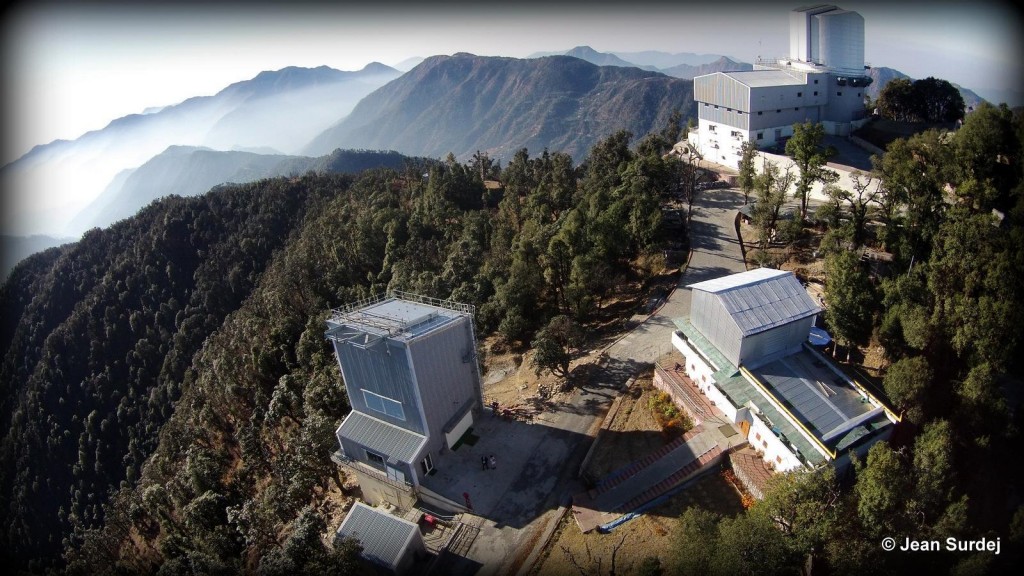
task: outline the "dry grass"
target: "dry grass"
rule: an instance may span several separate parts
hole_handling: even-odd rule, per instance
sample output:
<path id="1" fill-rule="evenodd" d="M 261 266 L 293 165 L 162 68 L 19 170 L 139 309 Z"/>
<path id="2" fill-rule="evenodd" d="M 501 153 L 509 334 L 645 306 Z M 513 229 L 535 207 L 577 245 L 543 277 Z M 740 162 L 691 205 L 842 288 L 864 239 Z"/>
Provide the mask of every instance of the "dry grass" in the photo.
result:
<path id="1" fill-rule="evenodd" d="M 643 456 L 657 450 L 673 439 L 674 435 L 666 435 L 651 407 L 650 400 L 658 394 L 651 382 L 651 374 L 647 373 L 638 378 L 630 388 L 622 394 L 619 408 L 601 439 L 601 444 L 587 467 L 586 474 L 589 478 L 598 479 L 618 469 Z"/>
<path id="2" fill-rule="evenodd" d="M 619 546 L 616 556 L 616 575 L 635 574 L 644 558 L 651 556 L 658 557 L 664 567 L 672 561 L 671 554 L 677 540 L 678 518 L 690 506 L 700 506 L 726 516 L 734 516 L 743 512 L 742 496 L 722 475 L 712 473 L 659 506 L 605 534 L 593 532 L 584 535 L 568 513 L 548 548 L 546 555 L 532 573 L 540 575 L 557 574 L 578 574 L 579 572 L 570 559 L 570 554 L 587 574 L 598 574 L 598 560 L 601 564 L 601 575 L 609 574 L 612 552 Z"/>

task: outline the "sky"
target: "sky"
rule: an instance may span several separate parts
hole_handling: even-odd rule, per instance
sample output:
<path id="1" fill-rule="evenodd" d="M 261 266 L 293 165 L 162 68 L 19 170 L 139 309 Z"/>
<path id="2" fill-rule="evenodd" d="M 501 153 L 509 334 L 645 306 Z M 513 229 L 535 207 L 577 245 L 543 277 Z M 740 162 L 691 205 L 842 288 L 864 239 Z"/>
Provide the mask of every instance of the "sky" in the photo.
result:
<path id="1" fill-rule="evenodd" d="M 788 12 L 804 2 L 718 0 L 701 2 L 636 0 L 631 2 L 461 2 L 423 4 L 380 0 L 370 3 L 320 3 L 226 2 L 122 3 L 41 0 L 11 4 L 0 12 L 4 134 L 0 164 L 7 164 L 36 145 L 59 139 L 72 139 L 122 116 L 216 92 L 234 82 L 252 78 L 261 71 L 293 66 L 328 66 L 342 70 L 357 70 L 374 60 L 392 66 L 409 58 L 461 52 L 518 57 L 542 51 L 562 51 L 584 44 L 603 52 L 648 50 L 721 54 L 746 62 L 762 57 L 785 56 L 788 51 Z M 1022 20 L 1011 4 L 992 1 L 880 2 L 876 0 L 835 1 L 838 7 L 859 12 L 865 19 L 865 59 L 870 65 L 892 67 L 914 78 L 933 76 L 955 82 L 989 98 L 1021 86 Z"/>

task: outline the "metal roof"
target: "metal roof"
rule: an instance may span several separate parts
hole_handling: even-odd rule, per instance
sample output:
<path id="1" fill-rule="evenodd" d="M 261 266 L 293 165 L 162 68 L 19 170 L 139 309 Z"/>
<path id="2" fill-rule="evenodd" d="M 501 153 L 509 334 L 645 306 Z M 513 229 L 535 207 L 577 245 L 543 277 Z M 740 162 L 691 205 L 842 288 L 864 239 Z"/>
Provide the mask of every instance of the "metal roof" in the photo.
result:
<path id="1" fill-rule="evenodd" d="M 780 70 L 749 70 L 745 71 L 719 72 L 724 76 L 730 78 L 739 83 L 749 87 L 765 87 L 785 85 L 806 85 L 806 80 L 786 71 Z"/>
<path id="2" fill-rule="evenodd" d="M 689 285 L 689 288 L 715 294 L 721 301 L 726 310 L 745 336 L 753 334 L 819 313 L 821 310 L 814 302 L 792 272 L 765 268 L 761 268 Z"/>
<path id="3" fill-rule="evenodd" d="M 361 556 L 375 563 L 392 568 L 397 567 L 415 535 L 419 530 L 416 524 L 369 506 L 361 502 L 356 502 L 337 531 L 337 537 L 351 538 L 359 541 L 362 547 Z"/>
<path id="4" fill-rule="evenodd" d="M 375 418 L 357 411 L 352 411 L 338 429 L 338 435 L 361 445 L 388 458 L 407 463 L 411 463 L 426 441 L 426 437 Z"/>

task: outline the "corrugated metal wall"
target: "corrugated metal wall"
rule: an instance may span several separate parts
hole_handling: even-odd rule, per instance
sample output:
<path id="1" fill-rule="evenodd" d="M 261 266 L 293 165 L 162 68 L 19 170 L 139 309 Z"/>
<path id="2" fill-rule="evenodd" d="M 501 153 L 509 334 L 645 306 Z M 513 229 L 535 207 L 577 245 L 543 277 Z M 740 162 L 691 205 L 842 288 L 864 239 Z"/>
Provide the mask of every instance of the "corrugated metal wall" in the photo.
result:
<path id="1" fill-rule="evenodd" d="M 729 126 L 721 126 L 718 130 L 725 132 L 724 136 L 728 136 L 729 127 L 733 127 L 745 130 L 748 128 L 750 118 L 748 114 L 739 111 L 711 105 L 705 103 L 701 103 L 699 109 L 699 119 L 706 120 L 714 123 L 727 125 Z"/>
<path id="2" fill-rule="evenodd" d="M 746 337 L 740 349 L 739 361 L 745 365 L 753 363 L 764 357 L 800 347 L 801 343 L 806 340 L 814 317 L 809 317 L 783 325 Z"/>
<path id="3" fill-rule="evenodd" d="M 466 329 L 466 324 L 472 320 L 468 317 L 463 317 L 410 343 L 409 348 L 427 421 L 428 443 L 432 452 L 437 450 L 444 443 L 443 427 L 458 413 L 464 410 L 466 406 L 477 401 L 478 395 L 473 388 L 479 388 L 478 376 L 471 333 Z"/>
<path id="4" fill-rule="evenodd" d="M 735 110 L 750 110 L 750 95 L 748 87 L 722 74 L 711 74 L 713 75 L 700 76 L 694 79 L 694 101 L 706 102 Z"/>
<path id="5" fill-rule="evenodd" d="M 738 366 L 742 335 L 738 326 L 733 320 L 716 295 L 700 290 L 692 290 L 691 322 L 729 361 Z"/>
<path id="6" fill-rule="evenodd" d="M 334 341 L 335 349 L 339 359 L 349 398 L 352 408 L 398 426 L 421 434 L 425 434 L 425 426 L 420 415 L 413 386 L 405 348 L 401 343 L 384 339 L 366 349 Z M 402 403 L 405 421 L 366 407 L 361 390 L 364 389 Z"/>

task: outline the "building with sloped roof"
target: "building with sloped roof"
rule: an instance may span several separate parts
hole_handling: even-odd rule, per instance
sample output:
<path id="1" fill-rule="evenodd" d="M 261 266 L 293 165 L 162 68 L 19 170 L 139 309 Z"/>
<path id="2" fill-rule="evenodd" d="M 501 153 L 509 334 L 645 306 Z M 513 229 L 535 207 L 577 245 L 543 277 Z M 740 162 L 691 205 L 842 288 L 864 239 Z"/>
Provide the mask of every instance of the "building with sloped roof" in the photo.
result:
<path id="1" fill-rule="evenodd" d="M 821 311 L 792 272 L 761 268 L 690 285 L 692 298 L 690 318 L 677 321 L 678 329 L 672 336 L 673 345 L 684 356 L 685 371 L 696 387 L 728 418 L 740 427 L 743 435 L 765 461 L 778 470 L 817 466 L 829 461 L 844 466 L 851 451 L 862 453 L 875 442 L 888 437 L 899 418 L 866 387 L 852 379 L 807 342 L 815 318 Z"/>
<path id="2" fill-rule="evenodd" d="M 348 538 L 359 542 L 361 548 L 360 557 L 387 574 L 409 574 L 418 557 L 426 557 L 427 553 L 422 535 L 417 524 L 359 502 L 355 502 L 335 534 L 337 539 Z"/>
<path id="3" fill-rule="evenodd" d="M 358 302 L 334 311 L 327 321 L 326 336 L 332 344 L 341 370 L 352 411 L 336 430 L 340 448 L 334 459 L 357 476 L 365 499 L 372 504 L 387 502 L 408 510 L 415 501 L 422 478 L 433 471 L 436 457 L 453 446 L 469 428 L 482 409 L 482 393 L 472 316 L 473 306 L 394 291 L 386 296 Z"/>
<path id="4" fill-rule="evenodd" d="M 758 60 L 750 71 L 723 71 L 694 78 L 694 98 L 698 111 L 698 128 L 688 135 L 688 141 L 707 161 L 738 168 L 743 142 L 754 142 L 759 149 L 771 148 L 793 135 L 793 125 L 802 122 L 822 123 L 826 134 L 845 136 L 867 121 L 863 92 L 872 81 L 864 61 L 864 19 L 860 14 L 830 5 L 822 4 L 796 8 L 790 14 L 790 53 L 788 57 Z"/>

